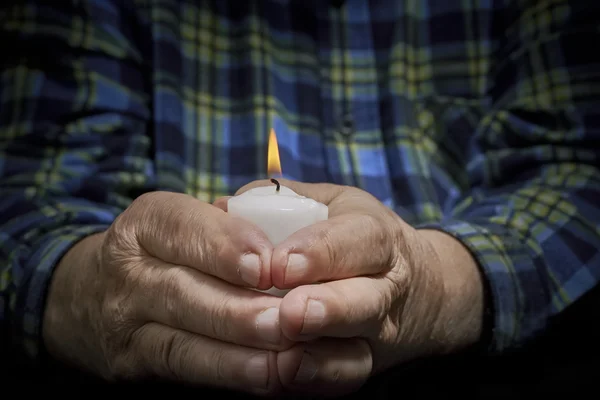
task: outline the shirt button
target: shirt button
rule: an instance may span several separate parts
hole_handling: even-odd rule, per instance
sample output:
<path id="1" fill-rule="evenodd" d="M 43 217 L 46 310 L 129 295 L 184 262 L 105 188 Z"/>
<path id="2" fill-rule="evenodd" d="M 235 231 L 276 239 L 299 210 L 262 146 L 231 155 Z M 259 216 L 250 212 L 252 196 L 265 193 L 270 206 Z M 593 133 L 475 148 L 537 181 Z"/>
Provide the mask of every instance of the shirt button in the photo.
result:
<path id="1" fill-rule="evenodd" d="M 424 110 L 418 113 L 418 122 L 419 126 L 423 129 L 427 129 L 429 128 L 433 125 L 434 119 L 433 115 L 430 111 L 426 110 Z"/>
<path id="2" fill-rule="evenodd" d="M 349 139 L 353 135 L 355 130 L 354 127 L 354 121 L 351 115 L 347 113 L 343 118 L 340 124 L 339 131 L 339 132 L 345 139 Z"/>

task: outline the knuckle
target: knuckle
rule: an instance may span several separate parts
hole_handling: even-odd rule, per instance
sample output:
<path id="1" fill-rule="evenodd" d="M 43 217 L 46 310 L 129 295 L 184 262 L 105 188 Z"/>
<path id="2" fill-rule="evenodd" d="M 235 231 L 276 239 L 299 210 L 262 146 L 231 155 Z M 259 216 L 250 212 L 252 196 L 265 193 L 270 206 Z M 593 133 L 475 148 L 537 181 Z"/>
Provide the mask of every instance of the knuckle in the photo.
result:
<path id="1" fill-rule="evenodd" d="M 334 240 L 330 230 L 324 227 L 318 231 L 317 230 L 315 241 L 315 247 L 318 252 L 320 257 L 324 257 L 325 259 L 323 264 L 328 268 L 333 268 L 337 261 L 337 253 L 335 247 Z"/>
<path id="2" fill-rule="evenodd" d="M 115 220 L 112 227 L 115 233 L 114 238 L 124 245 L 123 247 L 132 247 L 140 251 L 144 250 L 140 242 L 145 238 L 159 236 L 161 241 L 168 245 L 171 240 L 176 240 L 179 238 L 173 238 L 171 224 L 165 222 L 177 221 L 178 216 L 182 212 L 181 208 L 174 205 L 174 199 L 166 198 L 167 194 L 160 192 L 149 192 L 141 195 L 133 201 L 131 205 Z"/>
<path id="3" fill-rule="evenodd" d="M 103 349 L 106 361 L 107 371 L 106 377 L 111 381 L 123 381 L 132 380 L 142 377 L 142 372 L 139 367 L 140 360 L 133 351 L 133 340 L 136 331 L 131 323 L 124 318 L 116 316 L 113 312 L 108 324 L 103 331 Z"/>
<path id="4" fill-rule="evenodd" d="M 104 328 L 104 341 L 109 349 L 119 349 L 129 347 L 131 335 L 135 324 L 132 315 L 132 308 L 126 301 L 116 300 L 107 301 L 103 304 L 102 313 L 102 317 Z"/>
<path id="5" fill-rule="evenodd" d="M 187 307 L 182 307 L 181 305 L 190 303 L 189 299 L 185 299 L 184 297 L 189 296 L 188 291 L 182 287 L 182 281 L 180 271 L 174 268 L 170 268 L 160 273 L 160 275 L 157 279 L 162 287 L 162 294 L 166 315 L 171 319 L 170 323 L 174 326 L 183 326 L 187 325 L 186 321 L 191 316 L 187 315 L 189 311 Z"/>
<path id="6" fill-rule="evenodd" d="M 162 198 L 163 193 L 156 191 L 151 192 L 147 192 L 142 194 L 135 199 L 131 204 L 130 208 L 134 209 L 135 208 L 140 207 L 144 209 L 154 204 Z"/>
<path id="7" fill-rule="evenodd" d="M 105 321 L 109 321 L 110 326 L 117 325 L 127 320 L 126 313 L 127 313 L 126 308 L 123 303 L 120 299 L 111 299 L 104 302 L 102 308 L 102 315 Z"/>
<path id="8" fill-rule="evenodd" d="M 386 319 L 393 306 L 395 300 L 393 294 L 397 291 L 385 284 L 380 280 L 371 280 L 371 285 L 374 295 L 369 305 L 368 306 L 372 321 L 382 322 Z"/>
<path id="9" fill-rule="evenodd" d="M 230 371 L 230 364 L 228 361 L 227 353 L 224 349 L 218 348 L 212 352 L 211 357 L 211 365 L 215 365 L 211 372 L 214 374 L 213 378 L 218 382 L 225 382 L 229 381 L 231 376 Z"/>
<path id="10" fill-rule="evenodd" d="M 231 340 L 234 334 L 230 321 L 237 319 L 235 314 L 232 310 L 232 296 L 224 295 L 220 301 L 213 302 L 214 306 L 208 311 L 207 315 L 208 329 L 212 337 L 224 340 Z"/>
<path id="11" fill-rule="evenodd" d="M 360 218 L 360 223 L 364 231 L 368 232 L 374 245 L 385 245 L 389 239 L 388 233 L 386 229 L 387 224 L 385 220 L 371 214 L 363 214 Z"/>
<path id="12" fill-rule="evenodd" d="M 131 337 L 134 333 L 137 320 L 136 315 L 136 308 L 130 298 L 132 291 L 125 288 L 121 285 L 116 284 L 107 293 L 104 300 L 100 306 L 100 320 L 97 322 L 102 325 L 101 332 L 104 332 L 104 341 L 107 345 L 108 349 L 118 349 L 129 347 Z"/>
<path id="13" fill-rule="evenodd" d="M 395 261 L 395 265 L 390 270 L 385 273 L 385 277 L 388 282 L 395 288 L 402 289 L 404 290 L 410 288 L 411 284 L 414 279 L 414 272 L 405 258 L 401 256 L 397 256 L 397 260 Z"/>
<path id="14" fill-rule="evenodd" d="M 139 313 L 139 305 L 134 294 L 141 288 L 148 287 L 146 274 L 142 268 L 130 268 L 122 269 L 118 275 L 109 280 L 109 285 L 104 298 L 100 305 L 98 322 L 98 331 L 102 333 L 101 337 L 105 358 L 110 361 L 109 366 L 110 376 L 114 378 L 129 377 L 133 372 L 121 367 L 132 365 L 134 360 L 129 353 L 135 348 L 135 337 L 142 323 Z"/>
<path id="15" fill-rule="evenodd" d="M 336 300 L 338 304 L 343 304 L 351 307 L 356 304 L 349 295 L 348 291 L 344 290 L 342 287 L 336 286 L 327 288 L 331 291 L 332 296 L 330 297 Z M 364 303 L 359 305 L 364 307 Z M 354 312 L 357 310 L 351 310 Z"/>
<path id="16" fill-rule="evenodd" d="M 122 312 L 129 311 L 133 314 L 133 306 L 139 298 L 136 298 L 135 293 L 147 293 L 152 288 L 150 276 L 154 270 L 147 268 L 143 268 L 139 265 L 139 261 L 129 258 L 114 266 L 112 272 L 112 278 L 110 282 L 111 287 L 108 287 L 107 306 L 115 311 L 120 311 Z"/>
<path id="17" fill-rule="evenodd" d="M 394 254 L 396 253 L 395 246 L 396 241 L 389 230 L 390 223 L 382 218 L 370 214 L 361 216 L 361 225 L 364 232 L 368 232 L 368 237 L 365 238 L 368 244 L 368 248 L 372 256 L 373 263 L 371 263 L 372 273 L 388 271 L 393 265 Z"/>
<path id="18" fill-rule="evenodd" d="M 163 366 L 167 375 L 178 380 L 182 378 L 181 372 L 185 370 L 186 366 L 185 351 L 182 350 L 186 347 L 185 339 L 178 339 L 174 333 L 166 337 L 162 340 L 155 342 L 154 349 L 155 359 L 159 361 Z"/>
<path id="19" fill-rule="evenodd" d="M 119 276 L 122 282 L 122 286 L 126 288 L 130 291 L 134 291 L 134 288 L 139 288 L 143 291 L 152 289 L 151 285 L 152 279 L 150 278 L 154 272 L 154 268 L 147 264 L 143 268 L 138 262 L 131 260 L 128 265 L 128 268 L 123 268 L 122 274 Z"/>
<path id="20" fill-rule="evenodd" d="M 124 211 L 117 216 L 113 222 L 110 229 L 111 233 L 111 238 L 116 239 L 122 239 L 122 235 L 127 235 L 134 225 L 133 221 L 136 219 L 135 216 L 136 212 L 135 208 L 133 204 Z"/>
<path id="21" fill-rule="evenodd" d="M 127 264 L 132 257 L 141 255 L 139 246 L 136 240 L 136 235 L 132 224 L 129 223 L 127 215 L 121 214 L 115 220 L 107 231 L 101 248 L 102 259 L 109 263 L 109 265 L 120 266 Z"/>
<path id="22" fill-rule="evenodd" d="M 213 275 L 219 271 L 215 261 L 215 255 L 221 248 L 221 244 L 215 239 L 220 237 L 220 231 L 222 227 L 215 224 L 210 216 L 202 209 L 189 209 L 179 217 L 179 223 L 172 226 L 176 234 L 172 235 L 178 239 L 184 236 L 192 240 L 183 240 L 184 245 L 178 244 L 178 249 L 176 249 L 184 259 L 195 259 L 198 267 Z"/>

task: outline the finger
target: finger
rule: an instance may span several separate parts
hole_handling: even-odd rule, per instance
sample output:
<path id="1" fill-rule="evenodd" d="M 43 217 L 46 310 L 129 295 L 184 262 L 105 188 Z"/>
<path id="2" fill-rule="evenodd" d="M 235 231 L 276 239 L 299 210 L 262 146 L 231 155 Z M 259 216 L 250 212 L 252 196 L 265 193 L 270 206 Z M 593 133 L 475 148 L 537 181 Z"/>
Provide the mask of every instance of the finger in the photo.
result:
<path id="1" fill-rule="evenodd" d="M 150 323 L 139 329 L 132 339 L 135 363 L 133 368 L 140 367 L 150 375 L 174 381 L 195 385 L 205 385 L 242 391 L 262 395 L 278 391 L 280 386 L 277 376 L 276 357 L 274 352 L 260 351 L 218 341 L 155 323 Z M 130 358 L 122 361 L 124 371 L 131 369 Z"/>
<path id="2" fill-rule="evenodd" d="M 399 249 L 398 240 L 389 223 L 385 223 L 375 216 L 363 214 L 348 214 L 331 218 L 306 227 L 294 233 L 276 247 L 272 255 L 271 276 L 273 284 L 280 289 L 291 288 L 301 285 L 353 277 L 385 273 L 393 266 Z"/>
<path id="3" fill-rule="evenodd" d="M 392 306 L 392 301 L 402 295 L 401 290 L 392 280 L 386 277 L 358 277 L 315 285 L 302 286 L 292 290 L 284 297 L 280 306 L 279 324 L 284 335 L 292 341 L 308 340 L 325 336 L 345 338 L 354 337 L 368 337 L 380 331 L 381 325 L 387 317 Z"/>
<path id="4" fill-rule="evenodd" d="M 228 206 L 227 208 L 228 202 L 228 200 L 233 196 L 225 196 L 217 199 L 213 202 L 213 206 L 214 206 L 226 212 L 228 211 Z"/>
<path id="5" fill-rule="evenodd" d="M 282 299 L 253 290 L 235 286 L 221 280 L 187 267 L 170 265 L 157 261 L 145 265 L 144 276 L 136 279 L 142 283 L 137 285 L 132 297 L 141 299 L 138 305 L 141 318 L 223 341 L 254 348 L 280 350 L 289 347 L 290 343 L 281 333 L 279 322 L 279 306 Z"/>
<path id="6" fill-rule="evenodd" d="M 330 339 L 326 338 L 299 346 L 278 354 L 277 359 L 277 364 L 280 381 L 284 389 L 299 393 L 307 393 L 328 396 L 338 396 L 348 394 L 357 391 L 367 380 L 371 374 L 373 364 L 371 350 L 367 342 L 361 339 Z"/>
<path id="7" fill-rule="evenodd" d="M 225 280 L 234 284 L 266 289 L 272 286 L 270 279 L 270 257 L 272 246 L 268 239 L 259 228 L 239 218 L 232 217 L 215 206 L 199 201 L 193 197 L 181 194 L 159 192 L 143 196 L 137 200 L 135 209 L 141 212 L 132 212 L 129 221 L 137 239 L 144 250 L 154 257 L 173 264 L 184 265 Z"/>

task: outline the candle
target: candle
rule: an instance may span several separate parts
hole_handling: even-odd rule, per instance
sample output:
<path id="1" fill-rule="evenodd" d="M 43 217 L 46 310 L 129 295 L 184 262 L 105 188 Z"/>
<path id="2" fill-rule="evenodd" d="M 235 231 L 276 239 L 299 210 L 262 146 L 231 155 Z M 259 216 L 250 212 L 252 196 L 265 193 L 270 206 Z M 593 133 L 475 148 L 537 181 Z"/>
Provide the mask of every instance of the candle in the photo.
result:
<path id="1" fill-rule="evenodd" d="M 258 187 L 249 190 L 228 200 L 228 213 L 237 216 L 253 223 L 261 229 L 275 246 L 300 229 L 328 218 L 328 207 L 322 203 L 298 194 L 289 188 L 281 185 L 276 179 L 272 179 L 273 186 Z M 268 147 L 268 175 L 275 173 L 281 174 L 281 166 L 275 132 L 271 130 Z M 265 292 L 275 295 L 283 296 L 288 291 L 271 288 Z"/>
<path id="2" fill-rule="evenodd" d="M 286 186 L 280 186 L 278 181 L 273 179 L 274 186 L 253 188 L 228 200 L 228 213 L 243 218 L 253 223 L 262 229 L 273 245 L 277 245 L 298 230 L 314 223 L 328 218 L 328 210 L 327 206 L 314 200 L 298 194 Z"/>

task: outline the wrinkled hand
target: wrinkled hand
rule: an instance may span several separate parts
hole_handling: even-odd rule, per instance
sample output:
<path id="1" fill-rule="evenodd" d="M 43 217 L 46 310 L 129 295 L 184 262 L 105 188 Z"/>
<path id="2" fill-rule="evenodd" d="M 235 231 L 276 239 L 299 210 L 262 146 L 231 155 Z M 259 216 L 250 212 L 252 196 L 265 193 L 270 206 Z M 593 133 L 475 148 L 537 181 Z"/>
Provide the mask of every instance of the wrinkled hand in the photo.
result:
<path id="1" fill-rule="evenodd" d="M 275 351 L 289 347 L 289 342 L 282 338 L 277 319 L 281 299 L 243 287 L 271 288 L 270 273 L 271 244 L 261 231 L 246 222 L 230 216 L 218 208 L 182 194 L 156 192 L 141 196 L 115 221 L 107 232 L 86 238 L 73 247 L 62 260 L 53 277 L 44 318 L 44 341 L 51 355 L 111 380 L 129 380 L 161 378 L 189 383 L 236 389 L 260 394 L 278 391 Z"/>
<path id="2" fill-rule="evenodd" d="M 359 189 L 328 184 L 307 184 L 281 180 L 282 184 L 301 194 L 327 204 L 329 208 L 329 219 L 298 231 L 274 249 L 271 266 L 272 284 L 281 289 L 294 288 L 283 298 L 279 314 L 281 329 L 288 339 L 304 343 L 278 354 L 278 375 L 283 386 L 294 391 L 338 395 L 357 389 L 371 376 L 390 367 L 425 355 L 451 352 L 477 340 L 481 310 L 481 284 L 478 271 L 471 256 L 458 242 L 442 232 L 415 230 L 371 195 Z M 270 185 L 269 181 L 258 181 L 245 186 L 239 193 L 257 186 Z M 225 202 L 216 202 L 222 208 Z"/>

